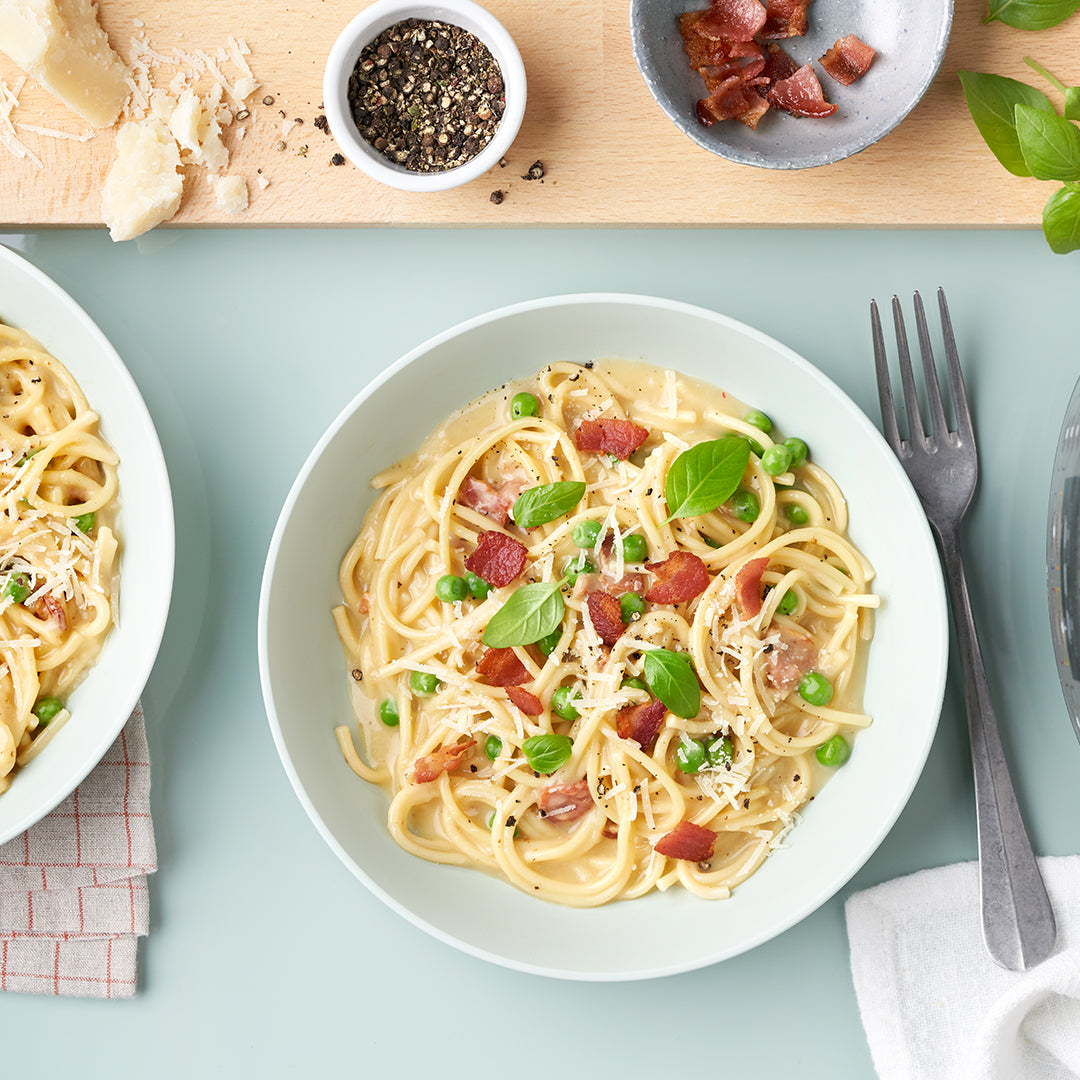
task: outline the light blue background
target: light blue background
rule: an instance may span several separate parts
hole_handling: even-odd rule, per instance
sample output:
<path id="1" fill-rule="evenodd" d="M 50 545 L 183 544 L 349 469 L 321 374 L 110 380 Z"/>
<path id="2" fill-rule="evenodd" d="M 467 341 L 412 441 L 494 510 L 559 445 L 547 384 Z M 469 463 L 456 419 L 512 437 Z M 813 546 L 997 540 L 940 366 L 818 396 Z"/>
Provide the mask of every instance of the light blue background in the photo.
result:
<path id="1" fill-rule="evenodd" d="M 0 236 L 68 290 L 99 324 L 129 366 L 154 416 L 172 475 L 177 521 L 177 582 L 164 645 L 144 696 L 153 766 L 153 809 L 160 869 L 151 880 L 151 934 L 140 946 L 139 990 L 134 1000 L 109 1002 L 6 995 L 0 1001 L 11 1074 L 92 1076 L 291 1075 L 449 1076 L 660 1075 L 677 1068 L 724 1076 L 865 1077 L 873 1074 L 849 973 L 842 901 L 853 891 L 908 872 L 975 856 L 972 790 L 959 678 L 952 670 L 939 735 L 911 803 L 876 854 L 841 894 L 787 933 L 748 954 L 695 973 L 638 984 L 575 984 L 526 976 L 482 963 L 428 937 L 382 906 L 340 865 L 306 818 L 279 765 L 263 712 L 256 660 L 257 600 L 263 561 L 279 508 L 301 464 L 326 425 L 374 374 L 428 336 L 490 308 L 538 296 L 583 291 L 624 291 L 667 296 L 713 308 L 771 334 L 823 369 L 877 422 L 867 301 L 946 287 L 975 410 L 983 479 L 966 531 L 974 606 L 1018 793 L 1038 854 L 1080 853 L 1079 753 L 1057 683 L 1047 616 L 1044 548 L 1051 463 L 1065 404 L 1080 371 L 1076 337 L 1080 257 L 1053 257 L 1037 232 L 641 230 L 163 230 L 118 246 L 99 230 Z"/>

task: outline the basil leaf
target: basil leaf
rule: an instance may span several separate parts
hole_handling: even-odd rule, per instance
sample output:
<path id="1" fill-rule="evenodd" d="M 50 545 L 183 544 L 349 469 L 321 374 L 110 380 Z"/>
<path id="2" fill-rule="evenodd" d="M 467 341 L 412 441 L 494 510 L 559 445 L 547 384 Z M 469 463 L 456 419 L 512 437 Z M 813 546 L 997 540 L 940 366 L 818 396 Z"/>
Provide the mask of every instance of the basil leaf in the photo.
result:
<path id="1" fill-rule="evenodd" d="M 1053 113 L 1048 113 L 1018 103 L 1015 109 L 1016 132 L 1024 159 L 1034 177 L 1041 180 L 1057 180 L 1068 181 L 1080 179 L 1080 130 L 1070 121 Z"/>
<path id="2" fill-rule="evenodd" d="M 489 621 L 482 636 L 483 643 L 489 647 L 498 648 L 528 645 L 538 641 L 556 629 L 562 621 L 565 609 L 560 582 L 548 583 L 541 582 L 525 585 L 517 589 Z"/>
<path id="3" fill-rule="evenodd" d="M 697 716 L 701 708 L 701 698 L 700 687 L 690 657 L 686 654 L 663 649 L 651 649 L 643 654 L 643 674 L 651 692 L 675 715 L 685 719 L 691 719 Z"/>
<path id="4" fill-rule="evenodd" d="M 516 524 L 522 527 L 531 527 L 547 523 L 566 514 L 580 502 L 586 491 L 586 483 L 577 481 L 560 481 L 527 489 L 514 502 L 511 513 Z"/>
<path id="5" fill-rule="evenodd" d="M 1025 30 L 1039 30 L 1058 25 L 1080 6 L 1080 0 L 989 0 L 989 13 L 983 20 L 984 24 L 995 19 L 1015 28 Z"/>
<path id="6" fill-rule="evenodd" d="M 1057 254 L 1067 254 L 1080 248 L 1080 191 L 1070 187 L 1062 187 L 1052 194 L 1044 206 L 1042 219 L 1044 235 L 1050 248 Z"/>
<path id="7" fill-rule="evenodd" d="M 750 456 L 750 441 L 740 436 L 728 435 L 715 440 L 699 443 L 680 453 L 669 468 L 665 483 L 664 493 L 669 515 L 661 524 L 665 524 L 675 518 L 696 516 L 717 509 L 734 493 L 745 472 Z"/>
<path id="8" fill-rule="evenodd" d="M 1044 112 L 1053 113 L 1053 106 L 1043 92 L 1016 80 L 992 74 L 961 70 L 959 75 L 968 109 L 982 137 L 999 162 L 1010 172 L 1019 176 L 1032 176 L 1021 149 L 1016 130 L 1015 110 L 1018 105 L 1025 105 Z"/>
<path id="9" fill-rule="evenodd" d="M 549 774 L 554 772 L 569 760 L 573 747 L 573 740 L 567 735 L 550 733 L 531 736 L 523 741 L 522 750 L 531 769 L 538 773 Z"/>
<path id="10" fill-rule="evenodd" d="M 1067 120 L 1080 120 L 1080 87 L 1067 87 L 1064 92 L 1064 115 Z"/>

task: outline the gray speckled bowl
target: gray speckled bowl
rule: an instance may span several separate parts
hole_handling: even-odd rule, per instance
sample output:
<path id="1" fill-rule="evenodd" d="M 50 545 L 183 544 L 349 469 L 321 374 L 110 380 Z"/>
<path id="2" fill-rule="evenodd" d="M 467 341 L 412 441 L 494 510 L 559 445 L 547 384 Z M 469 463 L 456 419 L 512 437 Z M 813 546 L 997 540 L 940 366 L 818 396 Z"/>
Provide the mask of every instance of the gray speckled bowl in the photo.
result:
<path id="1" fill-rule="evenodd" d="M 919 101 L 937 73 L 948 43 L 954 0 L 895 0 L 891 3 L 856 0 L 814 0 L 809 9 L 808 35 L 779 42 L 799 65 L 813 61 L 827 99 L 839 105 L 837 112 L 825 119 L 798 118 L 770 109 L 754 131 L 734 119 L 707 127 L 696 120 L 695 103 L 707 94 L 700 76 L 689 67 L 677 21 L 681 12 L 708 7 L 706 0 L 630 0 L 630 19 L 633 53 L 646 84 L 665 113 L 684 133 L 707 150 L 738 163 L 773 169 L 799 169 L 833 163 L 867 148 L 891 131 Z M 817 61 L 838 38 L 853 33 L 878 52 L 873 64 L 865 76 L 847 88 L 835 82 L 822 71 Z"/>

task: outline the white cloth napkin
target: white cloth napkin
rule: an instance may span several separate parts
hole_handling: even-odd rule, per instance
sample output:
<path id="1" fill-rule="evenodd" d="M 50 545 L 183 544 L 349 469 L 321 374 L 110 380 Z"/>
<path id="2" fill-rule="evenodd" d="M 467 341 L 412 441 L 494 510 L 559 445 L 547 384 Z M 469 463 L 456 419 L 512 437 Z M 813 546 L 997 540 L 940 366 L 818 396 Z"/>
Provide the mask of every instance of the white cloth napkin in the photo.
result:
<path id="1" fill-rule="evenodd" d="M 0 990 L 68 996 L 131 997 L 136 990 L 136 940 L 148 932 L 148 895 L 146 875 L 156 870 L 156 853 L 150 811 L 150 768 L 143 713 L 138 705 L 115 742 L 92 772 L 64 802 L 26 832 L 0 847 Z"/>
<path id="2" fill-rule="evenodd" d="M 1030 971 L 1015 973 L 1001 968 L 989 957 L 982 939 L 977 863 L 965 863 L 919 872 L 852 895 L 845 906 L 854 985 L 875 1068 L 881 1080 L 1067 1080 L 1080 1077 L 1080 856 L 1039 859 L 1059 930 L 1055 955 Z"/>

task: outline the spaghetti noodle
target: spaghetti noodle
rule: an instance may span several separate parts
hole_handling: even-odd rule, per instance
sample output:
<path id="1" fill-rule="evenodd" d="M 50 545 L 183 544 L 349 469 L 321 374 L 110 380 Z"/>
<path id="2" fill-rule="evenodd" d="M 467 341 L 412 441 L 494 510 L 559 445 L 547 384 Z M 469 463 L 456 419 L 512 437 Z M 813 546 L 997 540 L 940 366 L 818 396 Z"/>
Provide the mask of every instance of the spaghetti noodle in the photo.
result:
<path id="1" fill-rule="evenodd" d="M 704 898 L 724 897 L 763 863 L 831 769 L 846 757 L 851 735 L 871 722 L 859 706 L 864 655 L 878 598 L 869 589 L 873 568 L 847 538 L 846 501 L 829 475 L 805 457 L 805 443 L 771 439 L 769 421 L 713 387 L 641 364 L 607 360 L 587 365 L 554 363 L 529 380 L 499 388 L 453 416 L 410 457 L 372 479 L 381 492 L 339 569 L 343 603 L 333 611 L 349 669 L 362 754 L 347 725 L 336 729 L 341 751 L 354 773 L 388 791 L 390 832 L 403 849 L 428 860 L 484 869 L 534 895 L 569 905 L 593 906 L 679 885 Z"/>
<path id="2" fill-rule="evenodd" d="M 112 525 L 117 487 L 117 456 L 98 434 L 98 418 L 69 372 L 25 332 L 0 323 L 0 793 L 10 786 L 15 770 L 39 753 L 69 717 L 65 699 L 93 664 L 112 623 L 112 590 L 117 544 Z"/>

